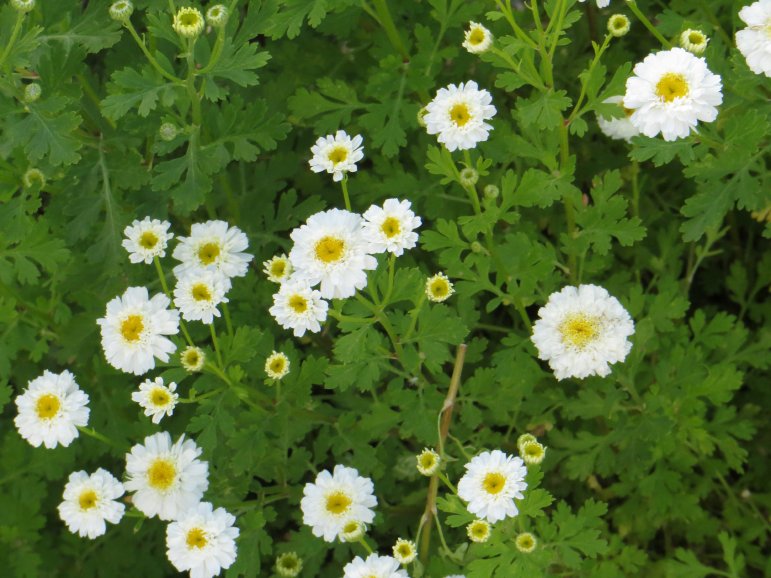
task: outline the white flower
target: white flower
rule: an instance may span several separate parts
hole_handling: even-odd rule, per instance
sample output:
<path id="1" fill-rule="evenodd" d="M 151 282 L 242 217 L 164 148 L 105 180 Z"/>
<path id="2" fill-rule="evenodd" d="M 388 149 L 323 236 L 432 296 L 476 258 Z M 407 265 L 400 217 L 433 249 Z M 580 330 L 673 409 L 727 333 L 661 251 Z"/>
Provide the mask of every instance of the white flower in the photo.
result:
<path id="1" fill-rule="evenodd" d="M 288 358 L 284 353 L 273 351 L 266 361 L 264 368 L 267 375 L 272 379 L 280 380 L 289 373 L 290 367 L 290 362 Z"/>
<path id="2" fill-rule="evenodd" d="M 328 303 L 322 299 L 319 291 L 311 289 L 305 283 L 288 281 L 281 286 L 278 292 L 273 295 L 273 305 L 268 311 L 284 329 L 292 329 L 295 337 L 302 337 L 306 331 L 319 332 L 321 328 L 320 322 L 327 320 Z"/>
<path id="3" fill-rule="evenodd" d="M 164 416 L 171 416 L 177 403 L 179 396 L 176 392 L 177 383 L 171 382 L 165 387 L 163 377 L 156 377 L 154 381 L 149 379 L 140 384 L 139 391 L 133 392 L 131 396 L 132 400 L 138 403 L 144 410 L 144 415 L 152 418 L 153 423 L 158 424 Z"/>
<path id="4" fill-rule="evenodd" d="M 441 459 L 438 453 L 431 449 L 425 448 L 417 457 L 417 468 L 420 474 L 427 476 L 433 476 L 438 470 L 440 465 Z"/>
<path id="5" fill-rule="evenodd" d="M 160 258 L 165 256 L 165 250 L 168 242 L 174 235 L 168 232 L 170 222 L 153 219 L 146 217 L 141 221 L 135 220 L 123 230 L 126 238 L 122 241 L 122 245 L 129 253 L 130 263 L 141 263 L 150 264 L 156 256 Z"/>
<path id="6" fill-rule="evenodd" d="M 79 434 L 77 427 L 87 425 L 90 411 L 88 407 L 89 399 L 88 395 L 79 389 L 72 373 L 66 370 L 57 375 L 45 369 L 43 375 L 31 380 L 23 393 L 16 397 L 15 401 L 18 411 L 14 422 L 21 436 L 34 447 L 44 446 L 50 450 L 60 444 L 66 448 Z"/>
<path id="7" fill-rule="evenodd" d="M 686 50 L 697 56 L 703 54 L 707 47 L 709 39 L 704 33 L 698 30 L 688 29 L 681 33 L 680 38 L 680 46 Z"/>
<path id="8" fill-rule="evenodd" d="M 442 302 L 448 299 L 454 292 L 454 288 L 448 277 L 444 273 L 440 272 L 427 279 L 425 287 L 425 293 L 429 300 L 433 302 Z"/>
<path id="9" fill-rule="evenodd" d="M 771 77 L 771 0 L 760 0 L 750 5 L 743 7 L 738 14 L 739 18 L 748 26 L 736 33 L 736 46 L 745 58 L 748 66 L 755 73 Z"/>
<path id="10" fill-rule="evenodd" d="M 399 562 L 395 559 L 389 556 L 380 556 L 376 554 L 370 554 L 365 560 L 357 556 L 343 568 L 344 574 L 343 578 L 409 578 L 407 572 L 400 568 Z"/>
<path id="11" fill-rule="evenodd" d="M 267 276 L 269 280 L 275 283 L 282 283 L 289 279 L 292 273 L 292 267 L 287 256 L 284 253 L 273 257 L 263 263 L 263 271 Z"/>
<path id="12" fill-rule="evenodd" d="M 71 473 L 63 493 L 63 500 L 58 507 L 60 518 L 65 522 L 70 532 L 93 539 L 106 533 L 106 521 L 116 525 L 123 516 L 125 508 L 123 504 L 116 501 L 124 492 L 124 487 L 113 475 L 101 468 L 89 476 L 84 470 Z"/>
<path id="13" fill-rule="evenodd" d="M 155 357 L 164 362 L 169 361 L 169 354 L 176 350 L 176 345 L 164 335 L 176 335 L 179 330 L 179 314 L 176 309 L 167 309 L 171 302 L 165 294 L 158 294 L 149 299 L 146 287 L 129 287 L 123 295 L 113 299 L 107 304 L 105 317 L 98 319 L 97 323 L 101 326 L 101 334 L 102 346 L 107 360 L 114 368 L 140 376 L 155 367 Z"/>
<path id="14" fill-rule="evenodd" d="M 407 565 L 413 562 L 417 556 L 417 551 L 416 544 L 412 541 L 400 538 L 396 542 L 392 549 L 394 558 L 402 565 Z"/>
<path id="15" fill-rule="evenodd" d="M 336 134 L 318 138 L 316 142 L 311 148 L 313 155 L 309 162 L 311 170 L 316 173 L 325 171 L 333 175 L 333 181 L 338 182 L 343 179 L 344 173 L 357 171 L 356 163 L 364 158 L 362 143 L 363 139 L 360 134 L 352 138 L 343 130 L 338 130 Z"/>
<path id="16" fill-rule="evenodd" d="M 632 76 L 626 81 L 626 92 L 623 98 L 624 106 L 634 111 L 629 119 L 645 136 L 654 137 L 660 133 L 667 142 L 687 137 L 699 122 L 713 122 L 719 113 L 716 107 L 722 103 L 721 82 L 720 76 L 713 74 L 708 69 L 705 60 L 697 57 L 682 48 L 677 47 L 649 55 L 641 62 L 635 65 Z"/>
<path id="17" fill-rule="evenodd" d="M 456 86 L 452 84 L 445 88 L 439 89 L 436 96 L 426 107 L 427 112 L 424 117 L 428 134 L 438 134 L 438 142 L 443 143 L 449 152 L 474 148 L 478 142 L 486 141 L 493 127 L 485 122 L 496 114 L 496 108 L 491 104 L 492 100 L 490 93 L 485 90 L 479 90 L 474 80 Z"/>
<path id="18" fill-rule="evenodd" d="M 126 456 L 126 474 L 128 478 L 125 484 L 126 490 L 135 492 L 132 498 L 133 504 L 148 517 L 158 516 L 162 520 L 173 520 L 179 518 L 199 502 L 208 486 L 208 463 L 197 459 L 202 452 L 192 440 L 185 440 L 183 435 L 174 445 L 168 432 L 160 432 L 145 438 L 144 443 L 135 445 Z"/>
<path id="19" fill-rule="evenodd" d="M 374 487 L 371 479 L 360 476 L 356 469 L 336 464 L 332 474 L 326 470 L 319 473 L 313 483 L 307 483 L 304 488 L 301 503 L 304 524 L 311 526 L 313 534 L 331 543 L 343 530 L 348 522 L 358 522 L 362 524 L 370 524 L 374 518 L 373 508 L 377 505 L 377 499 L 374 495 Z"/>
<path id="20" fill-rule="evenodd" d="M 606 7 L 610 4 L 610 0 L 596 0 L 596 4 L 598 8 L 604 8 Z M 579 0 L 579 2 L 584 2 L 587 0 Z"/>
<path id="21" fill-rule="evenodd" d="M 178 245 L 174 249 L 172 256 L 183 263 L 174 268 L 174 273 L 177 278 L 182 278 L 185 274 L 203 269 L 215 269 L 228 278 L 246 276 L 252 255 L 243 252 L 248 248 L 248 238 L 238 227 L 229 227 L 226 221 L 214 220 L 203 223 L 192 224 L 190 237 L 180 237 Z"/>
<path id="22" fill-rule="evenodd" d="M 203 369 L 206 357 L 204 352 L 201 348 L 194 346 L 189 346 L 184 349 L 180 355 L 180 361 L 183 368 L 190 373 L 199 372 Z"/>
<path id="23" fill-rule="evenodd" d="M 411 203 L 407 200 L 387 199 L 382 208 L 375 205 L 371 206 L 363 215 L 364 222 L 363 227 L 363 236 L 371 245 L 370 251 L 376 253 L 390 252 L 397 256 L 401 256 L 405 249 L 411 249 L 416 246 L 419 235 L 413 231 L 422 225 L 421 218 L 416 216 L 410 209 Z"/>
<path id="24" fill-rule="evenodd" d="M 622 96 L 613 96 L 604 100 L 605 103 L 617 104 L 624 112 L 624 117 L 611 118 L 607 119 L 601 116 L 596 117 L 598 124 L 602 132 L 607 136 L 613 139 L 630 142 L 632 138 L 640 134 L 638 128 L 631 122 L 630 117 L 633 111 L 624 107 Z"/>
<path id="25" fill-rule="evenodd" d="M 167 557 L 178 571 L 190 571 L 190 578 L 211 578 L 220 574 L 221 570 L 229 568 L 237 558 L 236 539 L 239 535 L 239 529 L 234 527 L 235 517 L 222 508 L 213 509 L 212 503 L 201 502 L 182 513 L 177 520 L 169 524 L 166 531 Z"/>
<path id="26" fill-rule="evenodd" d="M 187 273 L 179 279 L 174 290 L 174 303 L 179 309 L 183 319 L 187 321 L 199 320 L 205 324 L 212 324 L 214 316 L 219 317 L 220 313 L 217 307 L 220 303 L 227 303 L 228 299 L 225 295 L 232 288 L 229 278 L 214 270 L 196 270 Z"/>
<path id="27" fill-rule="evenodd" d="M 467 51 L 473 54 L 479 54 L 487 51 L 493 45 L 493 36 L 490 31 L 480 24 L 473 21 L 469 23 L 469 29 L 465 31 L 463 46 Z"/>
<path id="28" fill-rule="evenodd" d="M 521 458 L 509 456 L 498 449 L 491 452 L 484 452 L 474 457 L 465 467 L 467 471 L 458 483 L 458 496 L 468 503 L 468 510 L 479 517 L 493 523 L 519 514 L 513 499 L 522 499 L 527 485 L 524 480 L 527 470 Z"/>
<path id="29" fill-rule="evenodd" d="M 607 376 L 611 370 L 609 365 L 624 360 L 633 345 L 626 339 L 634 333 L 634 323 L 622 305 L 603 288 L 595 285 L 582 285 L 578 287 L 568 286 L 550 296 L 546 305 L 538 311 L 539 318 L 534 325 L 531 339 L 539 353 L 539 358 L 548 362 L 558 380 L 569 377 L 584 378 L 592 375 Z"/>
<path id="30" fill-rule="evenodd" d="M 367 284 L 366 270 L 371 270 L 377 268 L 377 261 L 369 252 L 369 245 L 363 234 L 363 221 L 360 215 L 345 210 L 333 209 L 310 216 L 304 225 L 292 231 L 290 236 L 294 243 L 289 255 L 294 270 L 293 279 L 305 280 L 310 287 L 320 283 L 320 295 L 325 298 L 346 298 L 354 295 L 357 289 L 363 289 Z"/>

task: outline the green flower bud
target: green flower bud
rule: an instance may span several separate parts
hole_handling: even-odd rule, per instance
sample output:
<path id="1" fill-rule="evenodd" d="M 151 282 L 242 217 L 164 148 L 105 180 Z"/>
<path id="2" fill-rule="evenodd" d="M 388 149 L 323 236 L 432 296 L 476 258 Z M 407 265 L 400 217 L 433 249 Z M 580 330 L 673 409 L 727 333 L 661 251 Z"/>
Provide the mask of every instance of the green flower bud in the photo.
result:
<path id="1" fill-rule="evenodd" d="M 27 13 L 33 10 L 36 4 L 36 0 L 11 0 L 11 6 L 19 12 L 23 13 Z"/>
<path id="2" fill-rule="evenodd" d="M 630 21 L 628 17 L 622 14 L 614 14 L 609 19 L 607 25 L 608 32 L 615 37 L 621 37 L 627 34 L 630 29 Z"/>
<path id="3" fill-rule="evenodd" d="M 498 198 L 500 191 L 497 185 L 489 184 L 484 187 L 483 191 L 485 198 L 493 200 Z"/>
<path id="4" fill-rule="evenodd" d="M 46 182 L 46 178 L 44 174 L 39 169 L 35 168 L 29 168 L 25 173 L 22 178 L 23 183 L 25 188 L 31 188 L 36 187 L 41 189 L 45 186 Z"/>
<path id="5" fill-rule="evenodd" d="M 686 50 L 698 56 L 705 52 L 709 39 L 704 33 L 698 30 L 688 29 L 681 33 L 680 38 L 680 46 Z"/>
<path id="6" fill-rule="evenodd" d="M 275 567 L 278 574 L 283 577 L 288 578 L 294 578 L 300 573 L 303 567 L 302 559 L 294 552 L 287 552 L 281 554 L 277 557 Z"/>
<path id="7" fill-rule="evenodd" d="M 482 253 L 484 250 L 482 244 L 477 241 L 473 241 L 475 242 L 472 242 L 471 247 L 472 252 L 477 253 Z"/>
<path id="8" fill-rule="evenodd" d="M 417 119 L 418 125 L 424 128 L 426 127 L 426 123 L 424 118 L 427 113 L 428 112 L 426 107 L 422 107 L 418 112 L 417 115 Z"/>
<path id="9" fill-rule="evenodd" d="M 172 27 L 179 35 L 185 38 L 195 38 L 200 35 L 204 28 L 204 17 L 198 9 L 190 7 L 183 7 L 178 10 L 174 17 Z"/>
<path id="10" fill-rule="evenodd" d="M 168 142 L 173 140 L 178 135 L 178 130 L 176 126 L 171 123 L 167 122 L 161 125 L 159 129 L 159 134 L 162 140 Z"/>
<path id="11" fill-rule="evenodd" d="M 32 103 L 38 100 L 42 94 L 42 90 L 39 84 L 36 83 L 32 83 L 25 86 L 24 93 L 24 101 L 27 103 Z"/>
<path id="12" fill-rule="evenodd" d="M 478 182 L 479 176 L 478 172 L 474 168 L 468 167 L 463 169 L 460 173 L 460 178 L 461 184 L 465 187 L 473 187 Z"/>
<path id="13" fill-rule="evenodd" d="M 520 534 L 516 537 L 515 542 L 517 549 L 521 552 L 526 553 L 530 553 L 536 548 L 537 542 L 533 534 L 526 532 Z"/>
<path id="14" fill-rule="evenodd" d="M 229 15 L 227 8 L 221 4 L 216 4 L 209 8 L 206 13 L 206 20 L 213 28 L 222 28 L 227 22 Z"/>
<path id="15" fill-rule="evenodd" d="M 111 5 L 109 9 L 110 17 L 114 20 L 121 22 L 127 22 L 133 13 L 134 7 L 130 0 L 119 0 Z"/>

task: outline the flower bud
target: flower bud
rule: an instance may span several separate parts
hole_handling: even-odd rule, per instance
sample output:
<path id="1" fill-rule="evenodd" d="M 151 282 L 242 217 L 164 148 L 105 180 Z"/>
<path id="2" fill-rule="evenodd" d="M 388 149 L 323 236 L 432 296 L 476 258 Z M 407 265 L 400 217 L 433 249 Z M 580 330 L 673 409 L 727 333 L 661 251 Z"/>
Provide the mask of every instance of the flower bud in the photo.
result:
<path id="1" fill-rule="evenodd" d="M 293 578 L 299 575 L 303 567 L 302 559 L 294 552 L 287 552 L 279 555 L 276 560 L 275 567 L 278 574 L 283 577 L 288 578 Z"/>
<path id="2" fill-rule="evenodd" d="M 688 29 L 681 33 L 680 38 L 680 46 L 695 55 L 699 56 L 705 52 L 709 39 L 704 33 L 698 30 Z"/>
<path id="3" fill-rule="evenodd" d="M 13 8 L 19 12 L 23 13 L 27 13 L 33 10 L 36 4 L 36 0 L 11 0 L 11 4 Z"/>
<path id="4" fill-rule="evenodd" d="M 341 541 L 346 542 L 355 542 L 364 536 L 367 527 L 362 523 L 352 519 L 351 521 L 347 522 L 338 536 Z"/>
<path id="5" fill-rule="evenodd" d="M 227 8 L 221 4 L 216 4 L 209 8 L 206 13 L 206 20 L 213 28 L 222 28 L 227 22 L 229 15 Z"/>
<path id="6" fill-rule="evenodd" d="M 417 549 L 415 543 L 409 540 L 399 538 L 393 547 L 393 556 L 400 564 L 405 565 L 411 564 L 417 556 Z"/>
<path id="7" fill-rule="evenodd" d="M 46 182 L 46 178 L 44 174 L 39 169 L 35 168 L 30 168 L 23 174 L 22 181 L 26 189 L 36 187 L 41 189 L 45 186 Z"/>
<path id="8" fill-rule="evenodd" d="M 477 242 L 479 241 L 475 241 L 471 243 L 471 248 L 472 252 L 476 253 L 480 253 L 484 252 L 484 248 L 481 243 Z"/>
<path id="9" fill-rule="evenodd" d="M 32 83 L 25 86 L 24 93 L 24 102 L 28 103 L 32 103 L 38 100 L 42 94 L 42 90 L 39 84 L 35 83 Z"/>
<path id="10" fill-rule="evenodd" d="M 537 541 L 533 535 L 529 532 L 520 533 L 516 538 L 515 541 L 516 546 L 519 551 L 525 553 L 529 553 L 533 551 L 536 547 Z"/>
<path id="11" fill-rule="evenodd" d="M 489 539 L 491 531 L 491 527 L 489 523 L 482 519 L 478 519 L 468 524 L 466 528 L 468 537 L 472 542 L 479 543 L 484 543 Z"/>
<path id="12" fill-rule="evenodd" d="M 523 447 L 525 443 L 531 442 L 535 442 L 537 441 L 536 437 L 528 433 L 520 435 L 517 441 L 517 448 L 521 453 Z"/>
<path id="13" fill-rule="evenodd" d="M 417 122 L 420 127 L 424 128 L 426 127 L 426 123 L 424 118 L 427 113 L 428 112 L 426 107 L 423 107 L 418 111 L 417 116 Z"/>
<path id="14" fill-rule="evenodd" d="M 630 21 L 628 17 L 622 14 L 614 14 L 609 19 L 607 25 L 608 32 L 615 37 L 621 37 L 627 34 L 630 29 Z"/>
<path id="15" fill-rule="evenodd" d="M 465 187 L 473 187 L 478 182 L 479 176 L 478 172 L 473 168 L 467 167 L 460 171 L 460 180 L 461 184 Z"/>
<path id="16" fill-rule="evenodd" d="M 438 471 L 440 463 L 440 455 L 433 450 L 429 449 L 424 449 L 422 453 L 417 456 L 417 468 L 420 473 L 425 476 L 432 476 Z"/>
<path id="17" fill-rule="evenodd" d="M 168 142 L 174 140 L 178 133 L 178 129 L 174 124 L 166 122 L 161 125 L 159 129 L 159 134 L 162 140 Z"/>
<path id="18" fill-rule="evenodd" d="M 130 0 L 119 0 L 110 5 L 109 12 L 111 18 L 119 22 L 127 22 L 133 13 L 134 7 Z"/>
<path id="19" fill-rule="evenodd" d="M 487 199 L 494 200 L 499 196 L 500 192 L 499 188 L 495 185 L 489 184 L 484 187 L 483 191 L 484 195 Z"/>
<path id="20" fill-rule="evenodd" d="M 204 29 L 204 17 L 198 9 L 191 7 L 183 7 L 178 10 L 174 17 L 172 25 L 173 29 L 182 37 L 192 39 L 198 37 Z"/>
<path id="21" fill-rule="evenodd" d="M 493 36 L 491 32 L 483 26 L 475 22 L 469 22 L 469 28 L 465 33 L 464 41 L 462 45 L 467 51 L 473 54 L 480 54 L 489 50 L 493 43 Z"/>
<path id="22" fill-rule="evenodd" d="M 546 448 L 543 445 L 536 441 L 525 441 L 520 447 L 520 456 L 527 465 L 532 465 L 539 464 L 544 460 Z"/>
<path id="23" fill-rule="evenodd" d="M 191 373 L 200 372 L 204 366 L 206 357 L 204 352 L 201 348 L 194 346 L 188 346 L 180 355 L 181 364 L 185 370 Z"/>

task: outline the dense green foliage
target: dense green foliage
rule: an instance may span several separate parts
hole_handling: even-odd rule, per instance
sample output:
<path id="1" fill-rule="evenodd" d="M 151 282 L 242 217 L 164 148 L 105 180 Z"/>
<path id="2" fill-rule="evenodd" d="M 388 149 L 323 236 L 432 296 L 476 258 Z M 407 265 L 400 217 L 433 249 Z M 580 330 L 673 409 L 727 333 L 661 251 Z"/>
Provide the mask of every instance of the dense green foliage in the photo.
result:
<path id="1" fill-rule="evenodd" d="M 609 140 L 598 131 L 594 114 L 617 115 L 603 99 L 622 93 L 633 64 L 662 45 L 619 0 L 605 10 L 567 0 L 536 1 L 510 13 L 503 2 L 472 0 L 353 0 L 232 0 L 229 23 L 221 32 L 208 27 L 185 57 L 189 45 L 170 28 L 174 2 L 137 1 L 130 29 L 109 18 L 107 1 L 39 2 L 23 17 L 6 1 L 0 8 L 0 449 L 0 576 L 176 576 L 165 555 L 163 522 L 128 517 L 94 542 L 69 534 L 55 510 L 70 471 L 103 467 L 121 477 L 127 449 L 158 429 L 129 398 L 142 379 L 116 371 L 104 361 L 96 323 L 108 301 L 134 284 L 162 290 L 153 266 L 131 265 L 121 244 L 124 226 L 147 215 L 171 221 L 175 236 L 188 235 L 191 223 L 220 218 L 246 231 L 255 260 L 229 294 L 232 328 L 216 323 L 228 386 L 215 372 L 187 375 L 176 358 L 153 373 L 176 381 L 184 397 L 216 391 L 216 395 L 180 406 L 159 428 L 193 437 L 211 465 L 207 499 L 238 516 L 239 558 L 226 576 L 272 576 L 275 555 L 292 550 L 304 558 L 303 576 L 338 577 L 352 556 L 365 554 L 360 544 L 326 544 L 303 526 L 299 504 L 303 486 L 321 470 L 345 463 L 373 480 L 380 505 L 367 538 L 387 554 L 397 537 L 414 537 L 429 495 L 429 481 L 415 471 L 415 454 L 437 444 L 437 424 L 459 344 L 469 345 L 446 445 L 447 475 L 456 484 L 468 456 L 495 447 L 516 455 L 517 436 L 531 431 L 549 448 L 543 465 L 531 468 L 519 518 L 497 524 L 489 543 L 469 544 L 464 527 L 472 518 L 459 498 L 442 485 L 437 501 L 445 548 L 434 526 L 421 563 L 409 568 L 412 577 L 619 576 L 769 576 L 768 387 L 771 256 L 767 250 L 771 188 L 766 169 L 771 128 L 768 78 L 751 73 L 733 42 L 739 4 L 717 0 L 638 3 L 666 40 L 696 26 L 710 37 L 705 60 L 724 82 L 719 118 L 681 141 L 636 137 L 631 144 Z M 419 246 L 396 260 L 394 278 L 384 257 L 364 292 L 375 307 L 340 299 L 321 333 L 292 338 L 268 313 L 276 287 L 261 272 L 261 262 L 290 248 L 289 232 L 318 210 L 344 206 L 340 189 L 329 176 L 308 170 L 309 149 L 316 138 L 339 129 L 364 136 L 365 158 L 347 183 L 355 212 L 391 197 L 408 198 L 423 221 Z M 600 284 L 621 301 L 635 321 L 632 352 L 607 378 L 558 381 L 536 354 L 528 327 L 552 292 L 578 282 Z M 71 370 L 91 399 L 90 425 L 114 444 L 83 435 L 68 448 L 31 448 L 13 428 L 14 397 L 43 370 Z M 440 87 L 470 80 L 491 91 L 497 111 L 490 138 L 466 155 L 448 152 L 418 125 L 417 115 Z M 474 56 L 460 47 L 468 21 L 483 22 L 495 35 L 498 52 Z M 443 305 L 425 301 L 425 277 L 445 270 L 457 292 Z M 594 59 L 612 12 L 628 14 L 633 28 Z M 273 348 L 287 353 L 293 366 L 279 386 L 266 379 L 263 365 Z M 512 537 L 527 529 L 540 541 L 532 555 L 517 551 Z M 190 322 L 193 340 L 214 356 L 207 327 Z M 475 187 L 459 181 L 466 162 L 481 175 Z M 38 101 L 24 97 L 25 86 L 35 81 L 43 91 Z M 172 140 L 158 136 L 163 122 L 178 128 Z"/>

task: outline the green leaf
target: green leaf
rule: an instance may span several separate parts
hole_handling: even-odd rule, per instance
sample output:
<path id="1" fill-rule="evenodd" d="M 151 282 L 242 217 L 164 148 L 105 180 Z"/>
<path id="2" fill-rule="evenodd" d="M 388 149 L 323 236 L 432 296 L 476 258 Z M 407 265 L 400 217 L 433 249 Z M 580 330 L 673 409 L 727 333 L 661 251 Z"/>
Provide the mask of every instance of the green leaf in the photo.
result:
<path id="1" fill-rule="evenodd" d="M 175 91 L 177 87 L 173 84 L 162 80 L 160 76 L 148 66 L 143 66 L 140 72 L 133 68 L 125 68 L 112 74 L 111 83 L 108 87 L 109 94 L 101 103 L 101 110 L 106 117 L 117 121 L 135 107 L 140 117 L 147 117 L 149 113 L 156 109 L 159 99 L 163 99 L 164 105 L 170 106 L 176 96 Z"/>
<path id="2" fill-rule="evenodd" d="M 51 96 L 50 98 L 28 105 L 26 116 L 17 122 L 8 125 L 5 138 L 17 146 L 22 146 L 30 160 L 37 161 L 45 158 L 53 165 L 70 165 L 77 162 L 81 157 L 78 151 L 82 146 L 82 142 L 74 134 L 81 124 L 81 117 L 75 112 L 66 109 L 72 102 L 68 98 L 61 96 Z"/>
<path id="3" fill-rule="evenodd" d="M 528 99 L 517 99 L 517 115 L 521 124 L 525 127 L 533 125 L 540 129 L 545 130 L 554 129 L 558 128 L 562 118 L 562 113 L 572 102 L 563 89 L 558 91 L 537 92 Z"/>

